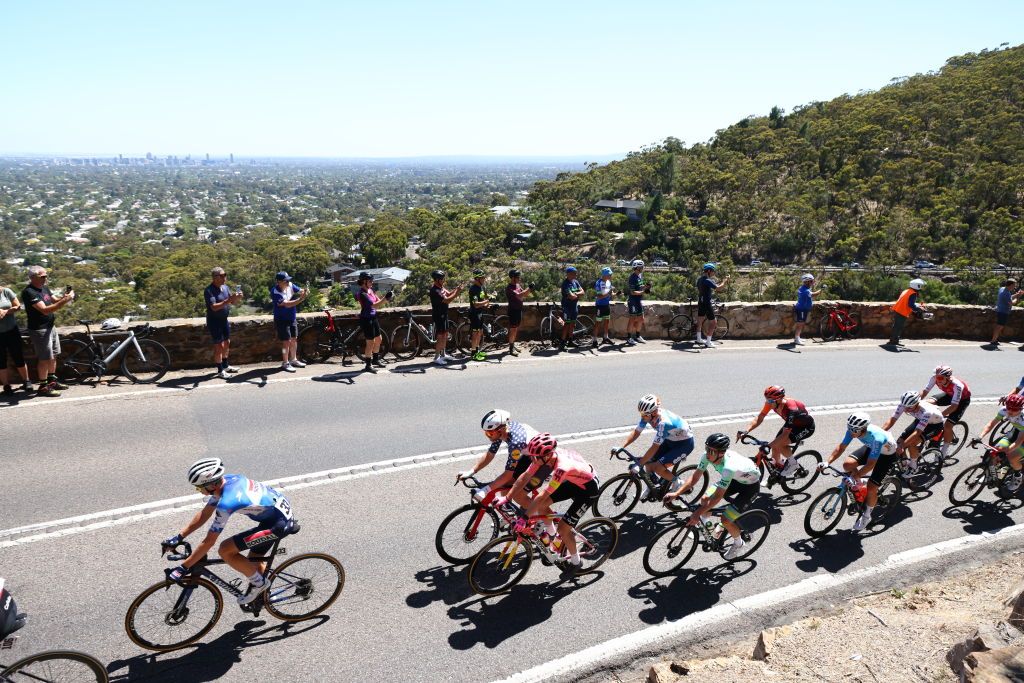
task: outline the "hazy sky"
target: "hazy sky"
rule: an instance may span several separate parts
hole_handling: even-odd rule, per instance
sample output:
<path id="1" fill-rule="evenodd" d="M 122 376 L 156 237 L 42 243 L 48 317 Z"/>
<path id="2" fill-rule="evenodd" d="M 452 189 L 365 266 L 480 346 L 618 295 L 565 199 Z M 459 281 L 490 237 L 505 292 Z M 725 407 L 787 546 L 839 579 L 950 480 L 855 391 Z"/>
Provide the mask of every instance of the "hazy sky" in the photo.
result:
<path id="1" fill-rule="evenodd" d="M 940 68 L 948 56 L 1024 41 L 1024 2 L 873 1 L 741 2 L 520 0 L 508 2 L 434 0 L 351 2 L 343 0 L 120 2 L 7 1 L 0 4 L 0 153 L 125 153 L 306 156 L 569 155 L 626 152 L 673 135 L 693 144 L 747 115 L 883 86 L 892 78 Z"/>

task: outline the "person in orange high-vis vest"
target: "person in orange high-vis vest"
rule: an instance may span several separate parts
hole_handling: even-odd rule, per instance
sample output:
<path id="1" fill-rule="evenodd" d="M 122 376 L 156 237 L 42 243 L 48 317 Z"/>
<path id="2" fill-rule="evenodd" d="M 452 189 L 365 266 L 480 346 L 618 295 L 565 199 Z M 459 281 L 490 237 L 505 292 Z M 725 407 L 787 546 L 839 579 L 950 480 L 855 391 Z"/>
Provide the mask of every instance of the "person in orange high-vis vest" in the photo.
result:
<path id="1" fill-rule="evenodd" d="M 907 321 L 913 314 L 925 311 L 925 307 L 920 299 L 920 290 L 925 284 L 922 279 L 916 278 L 910 281 L 908 288 L 903 291 L 897 301 L 891 308 L 893 315 L 893 326 L 888 345 L 901 346 L 900 338 Z"/>

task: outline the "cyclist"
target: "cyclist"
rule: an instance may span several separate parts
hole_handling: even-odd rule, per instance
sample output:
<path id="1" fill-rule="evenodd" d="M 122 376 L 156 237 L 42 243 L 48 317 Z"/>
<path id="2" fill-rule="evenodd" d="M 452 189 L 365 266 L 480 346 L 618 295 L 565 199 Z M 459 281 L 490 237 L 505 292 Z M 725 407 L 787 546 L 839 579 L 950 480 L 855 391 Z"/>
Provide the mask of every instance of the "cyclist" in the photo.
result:
<path id="1" fill-rule="evenodd" d="M 574 347 L 578 346 L 571 337 L 579 314 L 579 299 L 583 294 L 584 290 L 577 279 L 577 267 L 569 265 L 565 269 L 565 277 L 561 285 L 561 307 L 563 319 L 562 337 L 559 346 L 560 351 L 564 350 L 566 346 Z"/>
<path id="2" fill-rule="evenodd" d="M 473 490 L 472 494 L 475 500 L 479 501 L 491 491 L 509 487 L 530 465 L 529 457 L 523 457 L 527 444 L 538 432 L 529 425 L 512 420 L 509 411 L 494 409 L 484 415 L 481 421 L 481 427 L 486 437 L 491 443 L 487 451 L 471 469 L 458 473 L 456 480 L 460 481 L 475 475 L 489 464 L 500 449 L 503 443 L 507 445 L 508 456 L 506 460 L 504 472 L 496 479 L 489 484 Z M 525 486 L 525 493 L 529 493 L 536 489 L 550 474 L 550 470 L 541 470 Z M 514 501 L 524 508 L 528 502 L 527 496 L 523 495 Z"/>
<path id="3" fill-rule="evenodd" d="M 594 346 L 601 344 L 614 344 L 609 337 L 611 314 L 611 298 L 615 292 L 611 282 L 613 271 L 611 267 L 603 267 L 595 284 L 596 325 L 594 332 Z M 599 342 L 599 334 L 603 334 Z"/>
<path id="4" fill-rule="evenodd" d="M 1013 471 L 1007 481 L 1007 489 L 1012 492 L 1018 491 L 1024 478 L 1024 471 L 1022 471 L 1022 458 L 1024 451 L 1024 394 L 1014 393 L 1006 397 L 1004 405 L 999 409 L 996 415 L 985 427 L 981 433 L 981 437 L 986 436 L 1001 420 L 1005 419 L 1012 425 L 1013 429 L 998 440 L 995 447 L 1005 453 Z"/>
<path id="5" fill-rule="evenodd" d="M 824 285 L 817 290 L 812 289 L 816 280 L 813 275 L 809 273 L 804 273 L 801 278 L 801 285 L 798 289 L 798 295 L 796 304 L 794 306 L 794 317 L 795 327 L 793 345 L 804 345 L 801 335 L 808 318 L 813 307 L 813 297 L 819 295 L 824 288 Z"/>
<path id="6" fill-rule="evenodd" d="M 599 491 L 599 481 L 592 466 L 578 453 L 566 448 L 559 448 L 556 440 L 550 433 L 542 433 L 533 437 L 527 445 L 527 453 L 532 461 L 529 467 L 517 480 L 508 496 L 497 500 L 496 504 L 503 504 L 520 492 L 543 467 L 551 467 L 552 473 L 546 488 L 531 501 L 526 511 L 526 517 L 549 513 L 551 503 L 572 500 L 571 505 L 558 522 L 557 531 L 563 543 L 566 561 L 574 567 L 580 567 L 581 561 L 575 539 L 574 528 L 580 518 L 596 501 Z M 521 519 L 519 524 L 525 524 L 526 519 Z"/>
<path id="7" fill-rule="evenodd" d="M 693 433 L 686 421 L 676 414 L 661 407 L 661 400 L 656 394 L 646 394 L 638 401 L 638 410 L 641 418 L 636 427 L 623 444 L 621 448 L 626 448 L 638 438 L 648 424 L 655 429 L 654 441 L 640 460 L 640 465 L 662 479 L 657 494 L 660 499 L 672 481 L 674 476 L 672 469 L 675 465 L 686 458 L 694 449 Z M 652 493 L 646 485 L 641 497 L 646 498 Z"/>
<path id="8" fill-rule="evenodd" d="M 826 463 L 819 463 L 818 467 L 819 471 L 831 464 L 841 455 L 855 437 L 864 444 L 848 456 L 843 463 L 843 469 L 861 485 L 861 478 L 870 474 L 865 501 L 865 509 L 852 526 L 854 531 L 862 531 L 870 522 L 873 510 L 877 502 L 879 486 L 895 462 L 898 448 L 896 441 L 890 433 L 876 426 L 870 424 L 870 417 L 865 413 L 852 413 L 847 420 L 847 428 L 844 438 L 831 453 Z"/>
<path id="9" fill-rule="evenodd" d="M 717 288 L 722 286 L 728 281 L 727 277 L 717 283 L 713 278 L 716 271 L 715 264 L 710 262 L 703 265 L 701 277 L 697 281 L 698 301 L 696 327 L 696 345 L 702 345 L 707 348 L 715 348 L 715 344 L 712 340 L 717 324 L 712 299 L 713 293 Z M 707 334 L 705 335 L 705 327 L 707 327 Z"/>
<path id="10" fill-rule="evenodd" d="M 946 419 L 944 427 L 944 437 L 939 449 L 944 459 L 953 437 L 952 427 L 953 423 L 960 421 L 971 400 L 971 392 L 966 383 L 954 376 L 950 367 L 945 365 L 940 365 L 935 368 L 933 375 L 926 386 L 919 394 L 922 399 L 926 397 L 931 389 L 936 386 L 946 394 L 931 402 L 938 406 L 945 408 L 942 412 Z"/>
<path id="11" fill-rule="evenodd" d="M 737 439 L 751 432 L 762 423 L 768 412 L 773 410 L 785 421 L 771 444 L 771 457 L 781 477 L 790 477 L 798 468 L 797 462 L 790 457 L 798 444 L 813 435 L 815 428 L 815 422 L 803 403 L 795 399 L 785 397 L 785 388 L 778 385 L 771 385 L 764 390 L 765 403 L 760 412 L 744 431 L 737 432 Z"/>
<path id="12" fill-rule="evenodd" d="M 506 286 L 506 296 L 508 303 L 508 310 L 509 328 L 508 332 L 509 348 L 509 355 L 518 356 L 519 352 L 515 345 L 519 327 L 522 321 L 523 309 L 523 300 L 531 291 L 530 287 L 523 287 L 520 283 L 522 272 L 517 269 L 509 270 L 509 282 Z"/>
<path id="13" fill-rule="evenodd" d="M 289 500 L 278 491 L 264 484 L 238 474 L 227 474 L 220 458 L 205 458 L 195 462 L 188 471 L 188 482 L 208 497 L 206 504 L 180 532 L 162 543 L 166 549 L 176 546 L 210 519 L 215 518 L 205 538 L 190 556 L 184 559 L 181 565 L 167 571 L 169 580 L 180 582 L 194 566 L 205 560 L 207 554 L 214 546 L 232 514 L 239 512 L 257 522 L 258 526 L 234 535 L 220 544 L 218 554 L 229 566 L 248 578 L 249 587 L 246 593 L 238 598 L 239 604 L 246 605 L 255 600 L 269 585 L 264 576 L 267 558 L 259 553 L 260 547 L 299 531 L 299 525 L 294 518 Z M 248 558 L 240 554 L 247 550 L 251 551 Z"/>
<path id="14" fill-rule="evenodd" d="M 486 275 L 482 269 L 475 269 L 472 274 L 474 281 L 468 290 L 470 304 L 469 313 L 469 319 L 471 332 L 470 355 L 476 361 L 486 360 L 486 355 L 479 349 L 483 332 L 482 314 L 490 302 L 486 293 L 483 288 Z"/>
<path id="15" fill-rule="evenodd" d="M 444 284 L 446 273 L 442 270 L 434 270 L 431 274 L 433 283 L 429 291 L 429 296 L 432 312 L 432 317 L 436 339 L 434 363 L 443 366 L 447 364 L 446 357 L 446 348 L 448 333 L 447 329 L 449 304 L 458 296 L 463 286 L 459 285 L 453 290 L 448 290 Z"/>
<path id="16" fill-rule="evenodd" d="M 679 489 L 666 495 L 663 500 L 668 501 L 674 500 L 697 484 L 702 474 L 712 467 L 719 475 L 719 480 L 708 488 L 697 509 L 693 511 L 686 524 L 691 526 L 707 521 L 707 513 L 725 498 L 730 504 L 721 516 L 721 522 L 733 539 L 733 543 L 724 555 L 725 560 L 733 559 L 745 545 L 739 527 L 733 522 L 750 504 L 760 491 L 760 474 L 756 465 L 752 460 L 730 449 L 730 438 L 724 434 L 715 433 L 706 438 L 705 445 L 706 449 L 697 469 Z"/>
<path id="17" fill-rule="evenodd" d="M 644 261 L 637 259 L 631 262 L 633 271 L 629 277 L 627 303 L 628 318 L 626 334 L 627 340 L 627 345 L 633 346 L 639 343 L 646 343 L 640 335 L 640 329 L 643 324 L 644 309 L 642 299 L 650 290 L 650 285 L 644 282 L 643 271 L 645 266 Z"/>
<path id="18" fill-rule="evenodd" d="M 888 431 L 905 411 L 915 419 L 896 441 L 901 454 L 905 448 L 910 458 L 908 471 L 913 472 L 916 468 L 921 445 L 941 432 L 945 418 L 938 408 L 931 404 L 925 402 L 921 402 L 919 393 L 915 391 L 907 391 L 901 397 L 900 402 L 892 416 L 883 424 L 882 429 Z"/>

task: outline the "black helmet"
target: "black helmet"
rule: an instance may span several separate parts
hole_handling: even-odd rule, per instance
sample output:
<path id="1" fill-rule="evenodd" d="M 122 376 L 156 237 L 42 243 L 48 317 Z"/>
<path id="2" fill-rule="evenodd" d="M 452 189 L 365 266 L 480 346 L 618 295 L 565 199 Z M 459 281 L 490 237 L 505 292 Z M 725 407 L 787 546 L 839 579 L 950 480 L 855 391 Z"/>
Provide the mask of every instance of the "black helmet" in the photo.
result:
<path id="1" fill-rule="evenodd" d="M 475 278 L 485 277 L 485 272 L 481 269 L 473 269 L 472 276 Z"/>
<path id="2" fill-rule="evenodd" d="M 705 444 L 706 447 L 719 451 L 724 451 L 729 448 L 731 441 L 729 437 L 722 433 L 714 433 L 707 437 Z"/>
<path id="3" fill-rule="evenodd" d="M 520 277 L 521 275 L 521 271 L 517 269 L 513 269 L 508 272 L 508 275 L 510 278 L 515 277 Z"/>
<path id="4" fill-rule="evenodd" d="M 363 271 L 365 272 L 360 272 L 357 278 L 357 282 L 372 281 L 373 277 L 370 273 Z"/>
<path id="5" fill-rule="evenodd" d="M 439 269 L 432 271 L 431 276 L 434 280 L 438 280 L 446 277 L 445 271 Z"/>

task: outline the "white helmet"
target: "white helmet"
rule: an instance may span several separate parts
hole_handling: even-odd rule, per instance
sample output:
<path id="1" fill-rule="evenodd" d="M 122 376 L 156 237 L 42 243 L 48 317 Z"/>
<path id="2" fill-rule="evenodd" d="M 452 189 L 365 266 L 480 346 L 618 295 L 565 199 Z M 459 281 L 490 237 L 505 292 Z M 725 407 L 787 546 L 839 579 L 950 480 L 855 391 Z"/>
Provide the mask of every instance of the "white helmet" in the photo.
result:
<path id="1" fill-rule="evenodd" d="M 909 288 L 919 291 L 925 284 L 924 280 L 919 278 L 914 278 L 916 279 L 911 280 L 909 284 Z"/>
<path id="2" fill-rule="evenodd" d="M 101 330 L 106 331 L 118 330 L 121 326 L 121 320 L 117 318 L 109 318 L 102 321 L 101 326 Z"/>
<path id="3" fill-rule="evenodd" d="M 191 466 L 188 472 L 188 479 L 190 484 L 194 486 L 202 486 L 221 479 L 225 471 L 222 460 L 218 458 L 205 458 L 197 461 Z"/>
<path id="4" fill-rule="evenodd" d="M 492 409 L 481 419 L 481 428 L 487 431 L 499 429 L 500 427 L 507 426 L 511 418 L 510 413 L 504 410 L 498 409 Z"/>
<path id="5" fill-rule="evenodd" d="M 648 413 L 652 413 L 658 409 L 661 403 L 660 399 L 657 395 L 649 393 L 642 396 L 638 403 L 638 410 L 641 414 Z"/>
<path id="6" fill-rule="evenodd" d="M 803 282 L 807 282 L 812 281 L 815 279 L 812 273 L 806 273 L 802 275 L 801 280 Z"/>
<path id="7" fill-rule="evenodd" d="M 919 405 L 920 401 L 920 396 L 918 392 L 914 391 L 907 391 L 901 396 L 900 403 L 904 408 L 910 408 Z"/>
<path id="8" fill-rule="evenodd" d="M 852 431 L 861 431 L 866 429 L 870 423 L 870 418 L 866 413 L 858 412 L 850 415 L 847 420 L 847 426 Z"/>
<path id="9" fill-rule="evenodd" d="M 631 267 L 635 269 L 635 268 L 644 267 L 645 265 L 644 261 L 639 259 L 638 259 L 631 261 Z"/>

